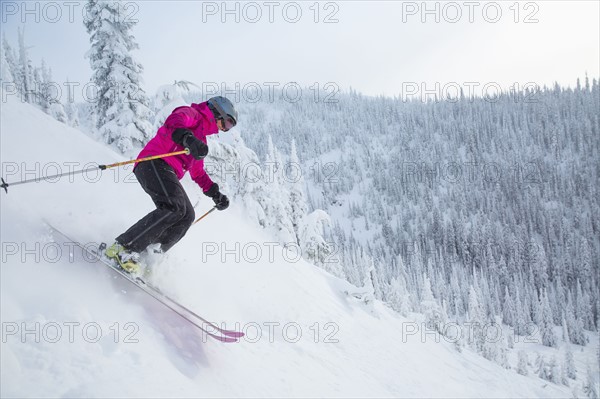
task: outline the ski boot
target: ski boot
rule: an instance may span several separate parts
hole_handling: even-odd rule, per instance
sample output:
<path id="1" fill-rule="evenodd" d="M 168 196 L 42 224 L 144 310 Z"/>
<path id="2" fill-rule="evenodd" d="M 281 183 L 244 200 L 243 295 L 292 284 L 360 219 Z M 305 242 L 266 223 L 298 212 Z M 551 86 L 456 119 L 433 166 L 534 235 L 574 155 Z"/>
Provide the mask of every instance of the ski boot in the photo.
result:
<path id="1" fill-rule="evenodd" d="M 138 253 L 130 251 L 117 242 L 113 244 L 105 250 L 105 254 L 108 258 L 113 259 L 117 262 L 122 269 L 128 273 L 133 274 L 138 274 L 141 270 L 139 262 L 140 257 Z"/>

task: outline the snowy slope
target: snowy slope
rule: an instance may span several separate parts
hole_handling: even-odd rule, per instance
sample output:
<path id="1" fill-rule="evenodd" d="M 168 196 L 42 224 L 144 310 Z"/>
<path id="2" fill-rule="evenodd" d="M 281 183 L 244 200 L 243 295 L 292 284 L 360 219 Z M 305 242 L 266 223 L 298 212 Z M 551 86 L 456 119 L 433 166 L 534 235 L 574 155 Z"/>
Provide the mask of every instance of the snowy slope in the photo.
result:
<path id="1" fill-rule="evenodd" d="M 84 242 L 109 241 L 152 208 L 152 204 L 125 167 L 116 174 L 107 170 L 98 180 L 95 173 L 58 181 L 16 186 L 0 196 L 2 255 L 0 298 L 2 329 L 0 390 L 3 397 L 166 397 L 299 396 L 308 397 L 570 397 L 569 389 L 516 374 L 467 351 L 457 353 L 450 342 L 436 342 L 433 334 L 401 334 L 417 326 L 378 302 L 369 305 L 343 292 L 353 287 L 340 280 L 270 244 L 273 240 L 245 219 L 242 207 L 235 204 L 225 212 L 214 213 L 192 228 L 186 237 L 156 266 L 152 276 L 154 283 L 205 317 L 245 331 L 247 336 L 238 343 L 224 344 L 202 338 L 196 330 L 156 304 L 115 279 L 98 264 L 89 263 L 62 243 L 55 243 L 41 219 L 46 219 Z M 79 162 L 74 168 L 90 166 L 89 162 L 110 163 L 121 159 L 117 154 L 78 131 L 66 127 L 30 106 L 12 101 L 2 104 L 1 119 L 2 176 L 10 182 L 20 179 L 25 168 L 54 173 L 67 170 L 68 162 Z M 199 197 L 198 214 L 210 208 L 210 203 L 186 177 L 187 190 L 194 203 Z M 24 335 L 24 328 L 35 331 Z"/>

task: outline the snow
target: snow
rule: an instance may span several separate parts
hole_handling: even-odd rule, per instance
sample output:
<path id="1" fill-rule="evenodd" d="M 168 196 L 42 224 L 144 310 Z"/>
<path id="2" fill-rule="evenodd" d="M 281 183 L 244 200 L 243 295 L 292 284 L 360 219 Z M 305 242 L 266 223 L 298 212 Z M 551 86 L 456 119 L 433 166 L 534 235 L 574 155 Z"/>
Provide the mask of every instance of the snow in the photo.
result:
<path id="1" fill-rule="evenodd" d="M 150 281 L 209 320 L 243 330 L 247 335 L 238 344 L 224 344 L 202 337 L 197 330 L 143 294 L 129 287 L 98 264 L 86 262 L 78 252 L 53 239 L 43 219 L 85 242 L 109 241 L 153 208 L 151 201 L 136 183 L 128 167 L 116 171 L 106 170 L 99 178 L 95 172 L 54 181 L 12 187 L 0 196 L 1 210 L 2 259 L 0 293 L 2 330 L 1 357 L 1 397 L 368 397 L 571 397 L 569 388 L 516 374 L 467 350 L 457 353 L 452 344 L 431 333 L 426 334 L 417 322 L 404 318 L 377 300 L 369 305 L 345 292 L 355 288 L 273 244 L 273 239 L 249 221 L 240 205 L 233 203 L 228 211 L 213 213 L 195 226 L 163 260 L 156 260 Z M 106 164 L 123 159 L 112 150 L 30 106 L 10 99 L 1 106 L 1 141 L 2 175 L 9 183 L 36 176 L 36 172 L 54 173 L 93 166 L 94 162 Z M 184 182 L 193 202 L 199 197 L 198 216 L 211 207 L 209 202 L 187 177 Z M 37 325 L 41 332 L 24 334 L 23 327 L 31 329 Z M 73 326 L 74 334 L 70 337 L 68 326 Z M 406 333 L 417 326 L 416 334 Z"/>

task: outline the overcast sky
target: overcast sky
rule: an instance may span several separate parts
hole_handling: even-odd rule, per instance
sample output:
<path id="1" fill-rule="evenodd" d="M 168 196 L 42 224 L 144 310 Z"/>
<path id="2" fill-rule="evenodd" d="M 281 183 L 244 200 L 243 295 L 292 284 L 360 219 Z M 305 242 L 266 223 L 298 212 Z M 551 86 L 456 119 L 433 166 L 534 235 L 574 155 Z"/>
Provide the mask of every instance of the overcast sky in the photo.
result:
<path id="1" fill-rule="evenodd" d="M 525 83 L 551 84 L 555 81 L 572 86 L 578 76 L 598 77 L 600 54 L 599 1 L 467 2 L 338 1 L 332 2 L 227 2 L 226 7 L 233 12 L 226 14 L 222 2 L 178 1 L 128 1 L 126 18 L 139 21 L 133 32 L 140 47 L 133 56 L 144 65 L 145 89 L 152 94 L 159 85 L 183 79 L 202 85 L 208 82 L 236 84 L 275 82 L 281 85 L 295 81 L 304 86 L 318 84 L 321 88 L 330 81 L 342 89 L 350 87 L 369 95 L 398 95 L 417 86 L 433 89 L 436 81 L 441 85 L 477 82 L 482 85 L 496 82 L 504 87 Z M 89 39 L 82 22 L 83 2 L 15 2 L 2 0 L 2 30 L 11 44 L 16 45 L 17 27 L 24 27 L 31 57 L 36 64 L 43 58 L 53 70 L 54 81 L 69 80 L 86 83 L 91 74 L 88 60 L 83 57 L 89 46 Z"/>

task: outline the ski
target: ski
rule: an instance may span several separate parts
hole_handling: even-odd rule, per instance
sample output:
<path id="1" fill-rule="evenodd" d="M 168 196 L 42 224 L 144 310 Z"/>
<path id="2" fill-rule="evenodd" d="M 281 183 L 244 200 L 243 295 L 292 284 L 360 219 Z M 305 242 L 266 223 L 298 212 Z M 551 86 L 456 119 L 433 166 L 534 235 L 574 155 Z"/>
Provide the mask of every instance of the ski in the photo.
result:
<path id="1" fill-rule="evenodd" d="M 75 245 L 85 252 L 90 260 L 99 262 L 162 304 L 210 337 L 221 342 L 228 343 L 238 342 L 238 339 L 244 336 L 243 332 L 234 331 L 223 329 L 201 317 L 194 312 L 178 302 L 172 299 L 163 293 L 157 288 L 147 283 L 143 278 L 129 274 L 103 255 L 99 247 L 94 249 L 87 245 L 84 245 L 78 241 L 73 239 L 47 222 L 45 222 L 50 228 L 54 232 L 61 236 L 67 241 Z M 209 327 L 215 330 L 215 333 L 209 331 L 204 327 Z M 215 334 L 217 332 L 222 335 Z"/>
<path id="2" fill-rule="evenodd" d="M 181 308 L 182 311 L 188 314 L 192 317 L 197 319 L 206 325 L 217 331 L 222 334 L 230 337 L 239 338 L 243 337 L 244 333 L 242 332 L 224 329 L 209 321 L 205 319 L 193 311 L 186 307 L 180 304 L 176 301 L 172 299 L 166 294 L 165 294 L 159 289 L 147 283 L 143 280 L 139 279 L 140 283 L 145 285 L 148 289 L 154 291 L 158 295 L 162 296 L 171 302 L 175 305 Z"/>

